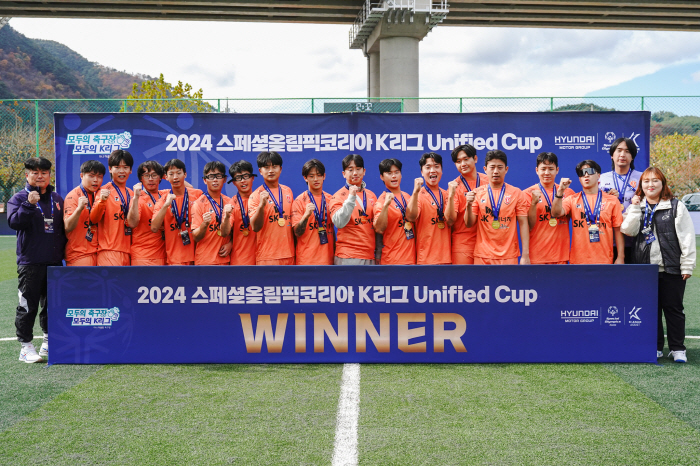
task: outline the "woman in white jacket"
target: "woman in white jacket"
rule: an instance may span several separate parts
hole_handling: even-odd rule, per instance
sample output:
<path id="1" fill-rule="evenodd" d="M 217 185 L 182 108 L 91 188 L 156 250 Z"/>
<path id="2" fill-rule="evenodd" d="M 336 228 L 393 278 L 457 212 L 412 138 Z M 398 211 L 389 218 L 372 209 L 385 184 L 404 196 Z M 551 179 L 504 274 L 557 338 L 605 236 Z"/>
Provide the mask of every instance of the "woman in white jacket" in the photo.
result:
<path id="1" fill-rule="evenodd" d="M 654 264 L 659 265 L 657 357 L 663 357 L 664 335 L 662 312 L 665 316 L 670 356 L 677 362 L 687 362 L 686 349 L 684 345 L 685 331 L 685 319 L 683 303 L 686 281 L 691 276 L 696 264 L 696 250 L 694 226 L 686 207 L 674 197 L 667 185 L 666 178 L 660 170 L 654 167 L 650 167 L 643 172 L 636 192 L 626 213 L 621 229 L 624 234 L 634 238 L 632 263 L 641 264 Z"/>

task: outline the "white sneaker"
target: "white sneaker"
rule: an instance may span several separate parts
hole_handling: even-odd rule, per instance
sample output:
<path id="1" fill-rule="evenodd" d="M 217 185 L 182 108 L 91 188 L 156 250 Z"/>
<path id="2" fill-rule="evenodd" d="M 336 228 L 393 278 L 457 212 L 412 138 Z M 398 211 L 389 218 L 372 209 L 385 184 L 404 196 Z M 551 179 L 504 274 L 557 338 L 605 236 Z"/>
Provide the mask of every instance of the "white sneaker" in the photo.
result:
<path id="1" fill-rule="evenodd" d="M 657 359 L 660 358 L 662 358 L 664 356 L 663 351 L 657 350 Z"/>
<path id="2" fill-rule="evenodd" d="M 680 350 L 678 351 L 671 351 L 669 355 L 669 357 L 673 358 L 674 362 L 681 363 L 686 363 L 687 361 L 686 351 L 684 350 Z"/>
<path id="3" fill-rule="evenodd" d="M 28 363 L 35 363 L 43 361 L 42 357 L 38 355 L 33 344 L 32 343 L 22 344 L 22 348 L 20 353 L 19 360 Z"/>
<path id="4" fill-rule="evenodd" d="M 43 342 L 41 346 L 38 354 L 43 358 L 48 358 L 48 334 L 44 334 L 43 338 Z"/>

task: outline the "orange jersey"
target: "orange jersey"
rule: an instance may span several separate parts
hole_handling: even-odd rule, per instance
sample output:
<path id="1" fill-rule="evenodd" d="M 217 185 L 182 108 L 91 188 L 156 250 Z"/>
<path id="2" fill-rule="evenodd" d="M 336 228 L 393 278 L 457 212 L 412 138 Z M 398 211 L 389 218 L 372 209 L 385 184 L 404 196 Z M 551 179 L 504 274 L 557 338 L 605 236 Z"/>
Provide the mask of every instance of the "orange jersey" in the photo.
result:
<path id="1" fill-rule="evenodd" d="M 415 223 L 416 231 L 416 244 L 417 258 L 416 263 L 420 265 L 437 264 L 451 264 L 451 232 L 446 220 L 443 218 L 441 222 L 438 217 L 436 203 L 427 191 L 428 187 L 424 185 L 419 194 L 418 204 L 419 208 L 419 216 Z M 439 188 L 443 198 L 443 203 L 445 210 L 447 206 L 448 194 L 446 190 Z M 439 195 L 435 193 L 438 200 L 440 200 Z M 443 228 L 438 227 L 442 222 Z"/>
<path id="2" fill-rule="evenodd" d="M 475 257 L 495 259 L 507 259 L 516 258 L 520 255 L 517 228 L 517 216 L 527 217 L 530 201 L 526 195 L 518 188 L 511 185 L 505 184 L 504 198 L 499 211 L 499 219 L 500 225 L 497 230 L 493 228 L 494 217 L 488 191 L 488 185 L 478 188 L 475 192 L 476 196 L 471 211 L 476 215 L 477 237 L 476 246 L 474 252 Z M 494 201 L 498 205 L 500 190 L 493 193 Z"/>
<path id="3" fill-rule="evenodd" d="M 465 252 L 471 255 L 475 249 L 477 230 L 475 225 L 467 229 L 464 219 L 466 208 L 466 196 L 469 191 L 465 187 L 459 176 L 455 180 L 458 184 L 455 194 L 455 203 L 456 219 L 452 229 L 452 250 L 455 252 Z M 478 173 L 478 187 L 477 180 L 472 181 L 468 179 L 467 183 L 471 190 L 488 184 L 488 177 L 484 174 Z"/>
<path id="4" fill-rule="evenodd" d="M 603 192 L 600 215 L 599 234 L 600 241 L 592 244 L 589 239 L 588 225 L 586 221 L 585 209 L 581 192 L 563 199 L 563 207 L 565 214 L 572 219 L 572 235 L 570 257 L 570 264 L 613 264 L 613 251 L 614 235 L 613 228 L 619 228 L 622 223 L 622 207 L 617 197 L 608 194 Z M 597 196 L 596 194 L 586 195 L 593 214 Z"/>
<path id="5" fill-rule="evenodd" d="M 98 251 L 98 230 L 97 225 L 93 225 L 90 229 L 93 237 L 92 241 L 88 241 L 86 237 L 88 230 L 90 213 L 87 205 L 80 214 L 77 227 L 70 232 L 66 233 L 67 241 L 65 248 L 65 256 L 66 262 L 74 261 L 82 256 L 94 254 Z M 80 186 L 78 186 L 68 193 L 64 202 L 64 222 L 74 213 L 78 205 L 78 199 L 84 195 Z M 86 190 L 88 195 L 89 205 L 94 205 L 95 194 L 91 193 Z"/>
<path id="6" fill-rule="evenodd" d="M 570 242 L 568 220 L 565 216 L 555 219 L 557 223 L 553 228 L 550 224 L 551 209 L 540 189 L 539 183 L 528 188 L 523 192 L 531 199 L 532 191 L 539 191 L 541 196 L 537 205 L 537 220 L 534 227 L 530 229 L 529 253 L 531 264 L 538 264 L 564 262 L 569 261 Z M 564 193 L 564 198 L 574 195 L 573 189 L 567 188 Z M 553 203 L 553 191 L 549 190 L 547 194 Z M 558 189 L 558 185 L 554 184 L 554 192 Z"/>
<path id="7" fill-rule="evenodd" d="M 179 229 L 170 204 L 165 206 L 167 195 L 163 196 L 157 203 L 152 216 L 155 217 L 161 209 L 167 208 L 163 224 L 165 238 L 166 258 L 168 264 L 179 264 L 193 262 L 195 255 L 195 246 L 191 231 L 191 226 L 194 202 L 202 195 L 202 190 L 191 188 L 186 188 L 188 195 L 188 217 L 189 227 L 183 223 Z M 191 244 L 184 245 L 179 231 L 187 229 Z M 181 212 L 184 196 L 183 194 L 175 199 L 178 214 Z"/>
<path id="8" fill-rule="evenodd" d="M 131 235 L 125 235 L 126 219 L 126 215 L 123 211 L 120 197 L 115 188 L 113 183 L 109 182 L 100 189 L 108 189 L 110 192 L 108 198 L 103 202 L 98 201 L 93 206 L 90 216 L 91 223 L 97 223 L 100 235 L 98 249 L 100 251 L 104 250 L 121 252 L 129 254 L 131 243 Z M 127 200 L 126 191 L 129 195 L 129 199 L 133 199 L 133 191 L 129 188 L 119 189 L 126 203 Z M 100 190 L 96 195 L 100 200 Z M 127 212 L 129 207 L 127 203 Z"/>
<path id="9" fill-rule="evenodd" d="M 326 204 L 325 227 L 326 238 L 329 240 L 326 244 L 320 244 L 319 227 L 316 216 L 313 212 L 308 219 L 307 223 L 303 236 L 297 237 L 296 254 L 296 265 L 333 265 L 334 247 L 334 229 L 328 207 L 331 198 L 330 194 L 323 192 Z M 296 198 L 292 206 L 292 227 L 294 228 L 300 221 L 304 214 L 307 205 L 311 202 L 309 196 L 309 191 L 307 190 Z M 313 196 L 320 214 L 322 208 L 320 196 Z"/>
<path id="10" fill-rule="evenodd" d="M 207 212 L 212 211 L 212 220 L 208 226 L 204 237 L 196 243 L 194 265 L 228 265 L 230 261 L 230 256 L 221 257 L 218 253 L 221 248 L 231 240 L 227 237 L 223 237 L 218 234 L 221 226 L 216 217 L 214 208 L 206 195 L 201 195 L 195 202 L 193 206 L 191 229 L 194 230 L 200 226 L 203 220 L 203 215 Z M 221 210 L 220 214 L 223 221 L 223 207 L 230 202 L 230 198 L 221 194 L 220 198 L 214 198 L 214 201 L 221 204 Z"/>
<path id="11" fill-rule="evenodd" d="M 401 211 L 397 205 L 394 199 L 388 207 L 388 220 L 386 229 L 383 234 L 383 245 L 381 259 L 381 265 L 411 265 L 416 264 L 416 250 L 415 225 L 412 226 L 414 233 L 414 237 L 408 241 L 405 233 L 403 216 Z M 381 212 L 386 193 L 382 193 L 377 200 L 375 205 L 374 220 L 375 224 Z M 407 193 L 401 192 L 407 204 L 408 204 L 410 197 Z"/>
<path id="12" fill-rule="evenodd" d="M 151 223 L 155 207 L 161 197 L 167 197 L 169 190 L 165 189 L 154 195 L 143 190 L 139 198 L 139 224 L 132 231 L 132 240 L 131 253 L 134 258 L 138 258 L 144 260 L 165 260 L 166 256 L 165 249 L 165 243 L 162 230 L 155 233 L 151 231 Z"/>
<path id="13" fill-rule="evenodd" d="M 369 260 L 375 260 L 375 232 L 373 224 L 375 206 L 377 199 L 374 193 L 367 189 L 363 189 L 367 202 L 367 209 L 364 213 L 362 192 L 358 192 L 356 196 L 356 206 L 348 223 L 342 228 L 338 228 L 335 255 L 342 258 L 349 258 Z M 332 196 L 329 206 L 329 212 L 332 217 L 342 206 L 349 196 L 349 190 L 344 186 Z"/>
<path id="14" fill-rule="evenodd" d="M 232 250 L 230 256 L 230 265 L 256 265 L 256 234 L 249 225 L 248 228 L 244 228 L 242 212 L 236 195 L 230 201 L 234 207 L 231 215 L 232 229 Z M 248 208 L 248 198 L 242 197 L 243 211 L 247 216 Z M 248 231 L 247 236 L 242 232 Z"/>
<path id="15" fill-rule="evenodd" d="M 284 226 L 278 225 L 279 214 L 275 209 L 275 204 L 271 197 L 268 197 L 268 202 L 264 209 L 262 229 L 256 234 L 256 261 L 294 258 L 295 254 L 294 243 L 294 235 L 291 225 L 291 217 L 293 198 L 292 190 L 288 187 L 280 184 L 282 191 L 282 200 L 278 199 L 279 189 L 270 189 L 276 200 L 282 204 L 285 222 Z M 256 211 L 260 203 L 260 194 L 266 190 L 261 185 L 251 195 L 248 202 L 249 215 Z"/>

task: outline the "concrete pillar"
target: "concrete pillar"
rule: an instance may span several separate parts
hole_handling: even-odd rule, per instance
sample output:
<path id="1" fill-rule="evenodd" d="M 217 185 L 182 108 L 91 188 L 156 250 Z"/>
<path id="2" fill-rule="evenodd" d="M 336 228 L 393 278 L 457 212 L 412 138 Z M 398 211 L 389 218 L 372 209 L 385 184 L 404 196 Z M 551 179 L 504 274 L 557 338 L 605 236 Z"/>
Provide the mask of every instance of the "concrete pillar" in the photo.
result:
<path id="1" fill-rule="evenodd" d="M 419 39 L 411 36 L 393 36 L 380 38 L 380 57 L 379 76 L 381 97 L 419 97 Z M 418 112 L 418 100 L 404 100 L 404 112 Z"/>
<path id="2" fill-rule="evenodd" d="M 369 58 L 368 61 L 369 71 L 368 75 L 369 83 L 369 97 L 380 97 L 380 54 L 377 50 L 377 52 L 372 52 L 368 54 Z"/>

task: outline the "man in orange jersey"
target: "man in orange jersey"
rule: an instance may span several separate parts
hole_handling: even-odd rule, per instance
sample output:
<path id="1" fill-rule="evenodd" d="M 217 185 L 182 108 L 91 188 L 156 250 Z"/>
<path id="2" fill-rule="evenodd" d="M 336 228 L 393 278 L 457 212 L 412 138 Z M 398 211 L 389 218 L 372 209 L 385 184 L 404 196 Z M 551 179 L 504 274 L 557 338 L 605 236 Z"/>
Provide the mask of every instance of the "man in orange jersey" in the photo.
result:
<path id="1" fill-rule="evenodd" d="M 311 159 L 305 163 L 302 169 L 302 175 L 307 183 L 308 189 L 296 198 L 292 206 L 292 227 L 297 238 L 296 253 L 296 265 L 332 265 L 334 254 L 334 230 L 328 207 L 330 200 L 330 194 L 323 192 L 323 183 L 325 179 L 325 166 L 318 159 Z"/>
<path id="2" fill-rule="evenodd" d="M 413 195 L 418 197 L 418 216 L 416 220 L 416 247 L 417 255 L 416 264 L 421 265 L 434 265 L 451 264 L 451 235 L 450 228 L 455 222 L 456 215 L 455 208 L 455 194 L 457 186 L 457 181 L 451 181 L 448 185 L 449 192 L 440 188 L 439 183 L 442 176 L 442 157 L 435 152 L 424 153 L 419 161 L 422 177 L 415 180 L 415 187 Z"/>
<path id="3" fill-rule="evenodd" d="M 559 171 L 557 156 L 551 152 L 542 152 L 537 157 L 536 172 L 539 178 L 539 182 L 524 191 L 531 196 L 531 205 L 528 212 L 528 222 L 530 229 L 530 260 L 532 264 L 567 264 L 569 259 L 570 240 L 569 235 L 569 223 L 567 217 L 554 218 L 551 214 L 552 203 L 555 197 L 558 187 L 554 180 Z M 573 190 L 568 189 L 563 192 L 565 197 L 575 194 Z"/>
<path id="4" fill-rule="evenodd" d="M 171 189 L 167 196 L 163 196 L 156 205 L 151 223 L 151 232 L 157 232 L 164 228 L 167 265 L 190 265 L 194 264 L 195 251 L 191 226 L 193 206 L 195 202 L 202 194 L 201 190 L 187 187 L 185 182 L 186 174 L 185 163 L 178 159 L 171 159 L 164 167 L 167 179 L 171 185 Z"/>
<path id="5" fill-rule="evenodd" d="M 466 198 L 467 204 L 464 220 L 468 228 L 477 225 L 477 237 L 474 255 L 474 264 L 481 265 L 517 265 L 519 253 L 517 227 L 519 227 L 522 252 L 520 264 L 529 264 L 529 228 L 527 215 L 531 200 L 519 189 L 505 183 L 505 176 L 508 170 L 506 154 L 498 149 L 487 153 L 485 161 L 485 172 L 488 177 L 488 184 L 468 193 Z"/>
<path id="6" fill-rule="evenodd" d="M 351 154 L 342 159 L 343 176 L 346 181 L 345 186 L 338 191 L 332 196 L 329 206 L 329 210 L 334 226 L 338 229 L 334 265 L 375 265 L 376 234 L 373 226 L 374 208 L 377 199 L 374 193 L 366 188 L 363 178 L 366 172 L 363 159 L 359 154 Z"/>
<path id="7" fill-rule="evenodd" d="M 83 163 L 80 168 L 81 184 L 66 195 L 64 203 L 64 222 L 67 239 L 65 251 L 66 266 L 97 266 L 98 239 L 97 225 L 90 222 L 90 213 L 95 202 L 96 194 L 102 184 L 106 169 L 102 162 L 91 160 Z"/>
<path id="8" fill-rule="evenodd" d="M 257 247 L 256 252 L 256 265 L 294 265 L 295 256 L 294 241 L 294 236 L 291 225 L 291 217 L 293 194 L 290 188 L 279 183 L 279 179 L 282 169 L 282 157 L 276 152 L 261 152 L 257 158 L 257 165 L 264 182 L 262 186 L 255 190 L 250 197 L 248 209 L 252 228 L 257 233 L 256 238 Z"/>
<path id="9" fill-rule="evenodd" d="M 386 188 L 385 192 L 380 195 L 375 205 L 374 222 L 375 231 L 382 236 L 383 246 L 380 255 L 380 264 L 385 265 L 412 265 L 416 263 L 416 250 L 415 229 L 413 223 L 417 219 L 419 212 L 417 191 L 419 191 L 422 184 L 417 181 L 414 184 L 414 195 L 410 196 L 400 190 L 402 163 L 397 159 L 386 159 L 379 163 L 380 177 L 385 184 Z"/>
<path id="10" fill-rule="evenodd" d="M 230 241 L 231 224 L 230 219 L 232 208 L 229 197 L 222 195 L 221 192 L 226 182 L 226 167 L 219 161 L 212 161 L 205 164 L 203 171 L 203 178 L 208 190 L 194 202 L 192 220 L 192 232 L 193 238 L 196 243 L 195 254 L 195 265 L 229 265 L 230 246 L 226 246 Z"/>
<path id="11" fill-rule="evenodd" d="M 257 175 L 253 174 L 253 167 L 251 163 L 245 160 L 241 160 L 229 166 L 229 173 L 231 177 L 229 183 L 233 182 L 238 191 L 235 198 L 230 199 L 233 207 L 231 215 L 232 231 L 232 249 L 230 255 L 230 265 L 256 265 L 256 234 L 252 229 L 250 225 L 250 218 L 248 214 L 248 204 L 249 198 L 252 192 L 253 180 Z"/>
<path id="12" fill-rule="evenodd" d="M 595 161 L 585 160 L 577 164 L 576 171 L 583 188 L 582 192 L 562 199 L 565 191 L 572 181 L 567 178 L 562 178 L 552 205 L 552 216 L 558 218 L 564 216 L 570 216 L 572 220 L 572 234 L 570 256 L 570 264 L 612 264 L 624 264 L 625 254 L 623 233 L 619 230 L 623 220 L 622 215 L 622 206 L 617 197 L 603 192 L 598 185 L 601 169 Z M 613 242 L 615 242 L 618 255 L 613 260 Z"/>
<path id="13" fill-rule="evenodd" d="M 476 243 L 476 237 L 477 231 L 476 227 L 468 228 L 463 220 L 465 214 L 467 193 L 488 183 L 487 175 L 477 172 L 476 165 L 478 159 L 476 149 L 472 146 L 467 144 L 458 146 L 451 153 L 452 160 L 460 174 L 455 180 L 457 184 L 455 199 L 456 220 L 452 228 L 452 264 L 474 264 L 473 254 Z"/>
<path id="14" fill-rule="evenodd" d="M 142 162 L 137 169 L 137 176 L 140 181 L 134 188 L 134 201 L 131 206 L 127 219 L 128 224 L 132 229 L 131 266 L 163 266 L 166 262 L 164 235 L 162 231 L 152 232 L 151 225 L 154 210 L 158 201 L 168 193 L 167 189 L 159 190 L 159 185 L 164 175 L 164 169 L 159 163 L 153 160 Z"/>
<path id="15" fill-rule="evenodd" d="M 97 260 L 97 266 L 123 266 L 130 265 L 130 254 L 132 230 L 127 223 L 127 216 L 132 201 L 133 191 L 126 185 L 133 166 L 133 156 L 127 151 L 118 149 L 112 152 L 109 157 L 108 162 L 109 169 L 112 180 L 109 184 L 103 186 L 97 201 L 93 206 L 90 213 L 90 222 L 98 225 L 99 237 Z"/>

